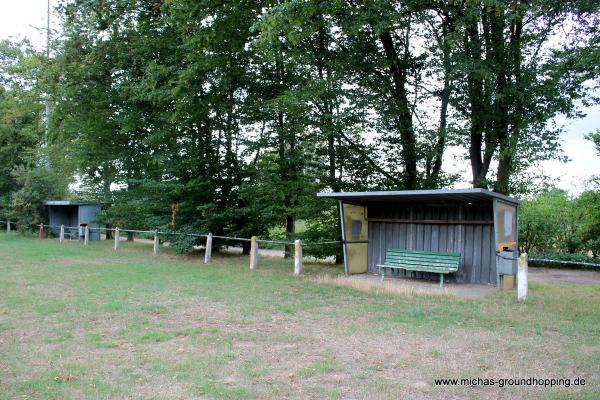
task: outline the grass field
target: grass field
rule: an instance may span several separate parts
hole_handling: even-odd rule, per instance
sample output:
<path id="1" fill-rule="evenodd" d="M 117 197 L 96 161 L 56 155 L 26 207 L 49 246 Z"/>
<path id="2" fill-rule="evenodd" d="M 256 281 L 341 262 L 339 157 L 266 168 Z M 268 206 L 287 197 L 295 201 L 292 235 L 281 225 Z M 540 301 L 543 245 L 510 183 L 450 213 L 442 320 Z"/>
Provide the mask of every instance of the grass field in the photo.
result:
<path id="1" fill-rule="evenodd" d="M 87 249 L 78 244 L 0 234 L 0 399 L 177 399 L 200 398 L 225 399 L 258 398 L 334 399 L 391 398 L 507 398 L 600 398 L 600 285 L 531 285 L 529 302 L 518 305 L 515 292 L 499 292 L 480 300 L 462 300 L 441 296 L 404 296 L 363 292 L 350 288 L 315 282 L 317 273 L 338 274 L 338 267 L 309 267 L 307 276 L 292 277 L 292 262 L 262 258 L 259 271 L 247 271 L 247 257 L 216 257 L 211 265 L 202 264 L 199 257 L 185 258 L 166 253 L 153 257 L 150 245 L 123 243 L 120 253 L 112 252 L 109 242 L 93 242 Z M 585 378 L 585 386 L 562 388 L 511 386 L 435 386 L 435 378 L 478 378 Z"/>

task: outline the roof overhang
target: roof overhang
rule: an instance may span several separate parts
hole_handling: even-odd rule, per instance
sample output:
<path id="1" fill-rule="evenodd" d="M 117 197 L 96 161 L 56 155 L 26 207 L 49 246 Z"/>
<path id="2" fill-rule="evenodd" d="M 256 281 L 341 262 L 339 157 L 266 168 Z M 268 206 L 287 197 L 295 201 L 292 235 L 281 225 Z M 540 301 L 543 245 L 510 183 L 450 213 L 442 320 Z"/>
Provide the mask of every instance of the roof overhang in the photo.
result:
<path id="1" fill-rule="evenodd" d="M 358 192 L 323 192 L 317 193 L 317 197 L 337 199 L 347 203 L 359 205 L 394 203 L 466 203 L 489 202 L 496 199 L 516 205 L 520 204 L 517 199 L 488 190 L 479 188 L 473 189 L 448 189 L 426 190 L 386 191 Z"/>
<path id="2" fill-rule="evenodd" d="M 51 201 L 46 201 L 44 204 L 48 206 L 73 206 L 90 205 L 99 206 L 102 204 L 98 203 L 88 202 L 83 201 L 79 201 L 57 200 L 53 200 Z"/>

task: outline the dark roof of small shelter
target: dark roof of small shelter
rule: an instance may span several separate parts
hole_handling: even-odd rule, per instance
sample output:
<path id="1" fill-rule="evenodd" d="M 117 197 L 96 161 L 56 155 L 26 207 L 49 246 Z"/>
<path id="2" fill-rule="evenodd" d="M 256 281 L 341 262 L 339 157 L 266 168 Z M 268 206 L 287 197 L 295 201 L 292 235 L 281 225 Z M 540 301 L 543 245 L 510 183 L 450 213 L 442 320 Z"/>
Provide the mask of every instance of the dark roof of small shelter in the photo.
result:
<path id="1" fill-rule="evenodd" d="M 52 200 L 50 201 L 46 201 L 44 204 L 48 206 L 74 206 L 91 205 L 100 206 L 101 204 L 99 203 L 84 201 L 59 200 Z"/>
<path id="2" fill-rule="evenodd" d="M 519 204 L 518 200 L 508 196 L 484 189 L 478 188 L 472 189 L 453 189 L 419 190 L 387 191 L 355 192 L 323 192 L 317 193 L 317 197 L 321 197 L 337 199 L 346 202 L 360 205 L 378 203 L 396 203 L 421 202 L 444 203 L 460 203 L 487 202 L 494 198 L 514 204 Z"/>

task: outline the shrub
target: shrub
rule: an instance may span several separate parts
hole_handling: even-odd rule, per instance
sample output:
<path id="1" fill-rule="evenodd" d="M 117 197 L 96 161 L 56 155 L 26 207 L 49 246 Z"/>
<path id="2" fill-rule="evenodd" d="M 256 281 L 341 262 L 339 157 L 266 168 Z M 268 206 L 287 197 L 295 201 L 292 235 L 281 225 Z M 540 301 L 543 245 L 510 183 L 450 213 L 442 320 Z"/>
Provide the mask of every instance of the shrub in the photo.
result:
<path id="1" fill-rule="evenodd" d="M 22 167 L 17 167 L 12 174 L 19 189 L 12 196 L 10 206 L 11 206 L 10 215 L 11 219 L 15 221 L 20 231 L 24 231 L 33 225 L 47 222 L 47 212 L 43 202 L 48 200 L 64 198 L 67 193 L 68 182 L 65 178 L 49 169 L 42 167 L 36 167 L 29 169 Z"/>

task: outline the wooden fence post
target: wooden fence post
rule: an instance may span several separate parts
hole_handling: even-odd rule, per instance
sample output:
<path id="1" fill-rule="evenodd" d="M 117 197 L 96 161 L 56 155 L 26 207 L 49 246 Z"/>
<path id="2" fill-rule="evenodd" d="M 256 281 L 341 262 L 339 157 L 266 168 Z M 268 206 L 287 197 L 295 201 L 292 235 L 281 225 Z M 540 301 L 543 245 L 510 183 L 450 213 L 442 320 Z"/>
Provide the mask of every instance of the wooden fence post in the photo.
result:
<path id="1" fill-rule="evenodd" d="M 115 234 L 114 243 L 114 250 L 117 251 L 120 249 L 120 232 L 118 227 L 115 227 L 114 236 Z"/>
<path id="2" fill-rule="evenodd" d="M 11 231 L 11 223 L 8 219 L 6 229 L 7 233 L 10 233 Z"/>
<path id="3" fill-rule="evenodd" d="M 60 229 L 59 242 L 62 243 L 64 242 L 64 238 L 65 230 L 64 224 L 61 224 Z"/>
<path id="4" fill-rule="evenodd" d="M 153 254 L 155 254 L 155 255 L 159 253 L 159 238 L 158 233 L 159 232 L 155 231 L 154 238 Z"/>
<path id="5" fill-rule="evenodd" d="M 528 257 L 527 253 L 523 253 L 519 258 L 518 263 L 518 270 L 517 274 L 518 286 L 518 300 L 523 301 L 527 300 L 528 292 Z"/>
<path id="6" fill-rule="evenodd" d="M 43 239 L 44 235 L 44 231 L 43 224 L 40 224 L 39 229 L 39 238 L 42 239 Z"/>
<path id="7" fill-rule="evenodd" d="M 87 246 L 88 246 L 89 242 L 89 226 L 86 225 L 84 229 L 84 245 Z"/>
<path id="8" fill-rule="evenodd" d="M 301 240 L 295 240 L 294 244 L 295 246 L 295 250 L 294 271 L 294 275 L 300 275 L 302 272 L 302 247 Z"/>
<path id="9" fill-rule="evenodd" d="M 205 255 L 205 261 L 204 259 L 205 264 L 206 264 L 210 263 L 212 254 L 212 242 L 213 236 L 212 238 L 212 233 L 208 233 L 206 240 Z"/>
<path id="10" fill-rule="evenodd" d="M 258 264 L 258 252 L 259 250 L 256 236 L 252 236 L 251 239 L 250 260 L 250 267 L 249 265 L 250 270 L 253 270 L 257 268 Z"/>

